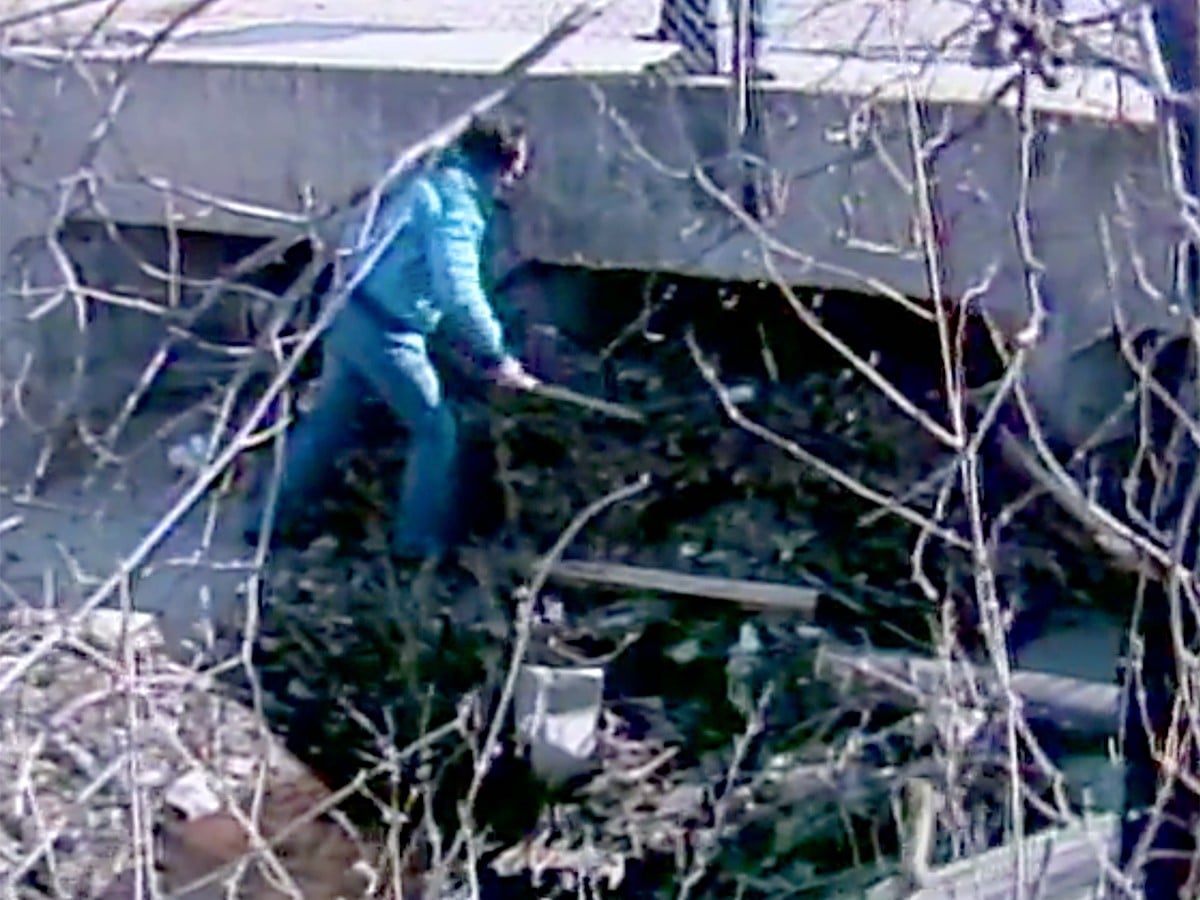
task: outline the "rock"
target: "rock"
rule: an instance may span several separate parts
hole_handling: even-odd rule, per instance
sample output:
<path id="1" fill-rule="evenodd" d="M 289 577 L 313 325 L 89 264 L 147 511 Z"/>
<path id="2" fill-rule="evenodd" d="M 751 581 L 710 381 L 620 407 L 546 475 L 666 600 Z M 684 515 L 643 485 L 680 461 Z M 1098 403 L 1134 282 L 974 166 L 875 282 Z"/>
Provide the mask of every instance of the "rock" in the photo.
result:
<path id="1" fill-rule="evenodd" d="M 98 608 L 83 617 L 78 629 L 78 635 L 103 650 L 116 651 L 121 648 L 122 634 L 127 635 L 137 649 L 160 648 L 164 642 L 157 625 L 156 617 L 150 613 L 107 608 Z M 39 629 L 62 623 L 69 617 L 69 613 L 56 609 L 39 609 L 23 606 L 9 612 L 7 619 L 9 626 L 15 629 L 24 628 Z"/>
<path id="2" fill-rule="evenodd" d="M 518 730 L 530 747 L 530 759 L 535 774 L 550 784 L 559 783 L 589 770 L 596 745 L 599 716 L 603 698 L 604 672 L 600 667 L 562 668 L 525 664 L 519 672 L 514 703 Z"/>

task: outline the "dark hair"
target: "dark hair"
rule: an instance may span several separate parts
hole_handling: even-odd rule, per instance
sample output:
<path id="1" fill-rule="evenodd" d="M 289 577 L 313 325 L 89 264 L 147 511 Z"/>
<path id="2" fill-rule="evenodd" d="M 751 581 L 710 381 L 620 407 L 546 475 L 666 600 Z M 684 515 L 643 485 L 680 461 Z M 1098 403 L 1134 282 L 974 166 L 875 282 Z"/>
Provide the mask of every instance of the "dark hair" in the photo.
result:
<path id="1" fill-rule="evenodd" d="M 493 171 L 505 168 L 516 159 L 526 135 L 524 125 L 518 121 L 476 117 L 457 142 L 458 149 L 470 163 L 487 171 Z"/>

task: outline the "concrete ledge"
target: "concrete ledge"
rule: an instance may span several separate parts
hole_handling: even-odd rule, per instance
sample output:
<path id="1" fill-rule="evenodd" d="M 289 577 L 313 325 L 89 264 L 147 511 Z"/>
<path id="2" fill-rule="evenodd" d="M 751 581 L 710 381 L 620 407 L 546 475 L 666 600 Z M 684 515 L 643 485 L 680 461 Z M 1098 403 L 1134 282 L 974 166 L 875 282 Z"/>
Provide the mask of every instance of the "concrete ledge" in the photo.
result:
<path id="1" fill-rule="evenodd" d="M 929 297 L 934 289 L 921 242 L 921 212 L 914 183 L 911 93 L 921 130 L 917 144 L 952 137 L 924 167 L 937 207 L 937 289 L 951 299 L 971 295 L 1012 335 L 1024 327 L 1031 304 L 1014 218 L 1020 194 L 1021 130 L 1011 102 L 985 103 L 1010 73 L 948 62 L 923 67 L 816 52 L 778 56 L 780 80 L 763 91 L 760 183 L 775 211 L 758 225 L 738 213 L 746 172 L 730 126 L 734 105 L 729 85 L 709 79 L 677 79 L 643 74 L 640 67 L 674 52 L 671 46 L 622 38 L 578 38 L 562 47 L 513 98 L 509 108 L 525 116 L 537 140 L 534 173 L 514 203 L 513 257 L 597 268 L 662 271 L 732 281 L 779 280 L 798 286 Z M 303 235 L 307 209 L 340 202 L 375 179 L 398 151 L 494 87 L 492 73 L 524 45 L 520 35 L 375 30 L 356 35 L 246 44 L 244 31 L 171 47 L 133 76 L 111 133 L 96 157 L 98 204 L 80 213 L 136 224 L 254 235 Z M 1129 80 L 1090 70 L 1068 71 L 1060 91 L 1032 88 L 1036 133 L 1029 162 L 1028 216 L 1044 301 L 1059 310 L 1045 338 L 1047 387 L 1062 375 L 1055 361 L 1092 342 L 1112 325 L 1115 308 L 1135 327 L 1179 328 L 1184 321 L 1167 293 L 1171 243 L 1178 238 L 1173 202 L 1164 187 L 1151 98 Z M 48 51 L 25 48 L 0 55 L 10 114 L 0 122 L 8 196 L 0 238 L 0 265 L 13 270 L 12 250 L 38 240 L 54 212 L 61 184 L 75 174 L 89 137 L 101 117 L 117 68 L 98 62 L 88 68 L 101 93 Z"/>
<path id="2" fill-rule="evenodd" d="M 355 29 L 313 25 L 262 22 L 233 28 L 205 29 L 165 45 L 155 52 L 150 66 L 183 65 L 222 67 L 282 68 L 289 70 L 339 70 L 369 72 L 418 72 L 427 74 L 496 75 L 521 54 L 536 36 L 526 31 L 495 30 L 480 32 L 426 29 Z M 564 43 L 530 72 L 533 76 L 635 74 L 676 54 L 675 45 L 620 38 L 577 38 Z M 140 45 L 99 47 L 86 53 L 88 61 L 116 63 L 139 59 L 144 51 Z M 13 57 L 57 63 L 72 57 L 72 51 L 46 46 L 25 46 L 6 51 Z"/>

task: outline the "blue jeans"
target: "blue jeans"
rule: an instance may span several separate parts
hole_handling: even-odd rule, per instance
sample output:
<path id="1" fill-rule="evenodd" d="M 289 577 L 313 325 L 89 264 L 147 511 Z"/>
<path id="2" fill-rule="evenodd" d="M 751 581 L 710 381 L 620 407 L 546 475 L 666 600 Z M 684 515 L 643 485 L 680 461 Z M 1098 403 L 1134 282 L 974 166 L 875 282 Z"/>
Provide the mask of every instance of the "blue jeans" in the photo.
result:
<path id="1" fill-rule="evenodd" d="M 311 508 L 353 435 L 353 424 L 370 396 L 380 397 L 410 433 L 411 445 L 402 480 L 392 539 L 396 552 L 407 557 L 440 552 L 452 541 L 457 522 L 454 512 L 454 498 L 457 439 L 455 418 L 443 395 L 440 380 L 429 357 L 424 337 L 415 333 L 395 335 L 355 326 L 354 315 L 349 309 L 342 315 L 351 321 L 334 325 L 327 337 L 322 380 L 314 409 L 300 421 L 288 439 L 275 519 L 281 532 Z"/>

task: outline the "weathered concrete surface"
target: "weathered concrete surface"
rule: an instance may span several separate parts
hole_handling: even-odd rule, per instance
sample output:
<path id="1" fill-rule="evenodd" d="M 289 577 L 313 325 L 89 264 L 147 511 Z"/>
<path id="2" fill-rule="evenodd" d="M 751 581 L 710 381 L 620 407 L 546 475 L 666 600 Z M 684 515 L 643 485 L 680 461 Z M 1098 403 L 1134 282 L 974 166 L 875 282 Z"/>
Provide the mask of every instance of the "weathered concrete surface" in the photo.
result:
<path id="1" fill-rule="evenodd" d="M 663 45 L 609 37 L 573 40 L 546 61 L 513 101 L 538 135 L 537 166 L 517 209 L 519 253 L 530 258 L 608 268 L 672 271 L 729 280 L 778 278 L 797 285 L 931 295 L 929 270 L 915 239 L 919 210 L 913 185 L 907 88 L 922 102 L 923 140 L 964 129 L 926 173 L 939 190 L 941 291 L 955 299 L 988 282 L 980 300 L 1012 333 L 1028 313 L 1025 269 L 1013 224 L 1019 184 L 1019 128 L 1010 107 L 986 103 L 1008 72 L 980 70 L 958 61 L 922 66 L 796 51 L 770 57 L 781 78 L 764 92 L 766 147 L 779 214 L 764 227 L 771 244 L 735 219 L 695 172 L 700 166 L 733 195 L 741 192 L 731 160 L 729 91 L 714 79 L 666 80 L 637 74 L 671 54 Z M 533 37 L 516 32 L 468 34 L 374 32 L 281 42 L 277 28 L 257 42 L 243 32 L 165 48 L 150 65 L 136 69 L 110 134 L 95 150 L 100 206 L 83 212 L 141 224 L 175 223 L 209 231 L 301 234 L 306 200 L 332 203 L 375 178 L 396 151 L 485 92 L 490 77 Z M 1042 129 L 1033 145 L 1029 214 L 1045 302 L 1070 310 L 1053 318 L 1047 341 L 1066 350 L 1085 344 L 1111 324 L 1114 305 L 1140 324 L 1171 322 L 1170 304 L 1151 296 L 1164 289 L 1173 217 L 1162 183 L 1150 98 L 1125 78 L 1076 70 L 1058 91 L 1032 90 Z M 11 271 L 13 245 L 43 232 L 64 181 L 75 174 L 111 91 L 95 92 L 72 66 L 13 52 L 2 65 L 7 101 L 14 112 L 1 125 L 9 193 L 0 258 Z M 1086 402 L 1064 399 L 1068 430 L 1088 431 Z M 86 71 L 110 87 L 115 70 L 98 62 Z M 1057 363 L 1043 378 L 1058 382 Z"/>
<path id="2" fill-rule="evenodd" d="M 0 521 L 6 526 L 0 540 L 0 608 L 10 608 L 15 600 L 40 608 L 72 611 L 109 577 L 165 513 L 188 482 L 166 465 L 163 446 L 148 440 L 139 453 L 131 455 L 127 466 L 90 481 L 77 475 L 57 480 L 36 498 L 23 498 L 6 491 L 0 495 Z M 134 568 L 128 585 L 135 609 L 155 614 L 171 653 L 184 660 L 208 649 L 209 630 L 239 621 L 251 594 L 247 594 L 255 571 L 252 553 L 239 539 L 236 496 L 220 494 L 193 510 L 144 564 Z M 113 595 L 105 605 L 118 606 L 122 598 Z"/>
<path id="3" fill-rule="evenodd" d="M 533 33 L 541 32 L 566 5 L 534 0 L 492 0 L 485 4 L 477 0 L 408 0 L 398 4 L 383 0 L 294 0 L 217 0 L 188 20 L 187 31 L 218 29 L 257 23 L 292 23 L 334 25 L 353 30 L 374 29 L 417 31 L 488 31 L 500 27 Z M 108 11 L 103 0 L 96 0 L 77 9 L 37 18 L 10 29 L 20 40 L 53 40 L 77 35 L 92 27 L 101 11 L 111 12 L 104 31 L 113 37 L 166 23 L 190 5 L 182 0 L 129 0 Z M 586 35 L 626 37 L 654 28 L 658 0 L 610 0 L 600 17 L 587 26 Z M 0 21 L 50 4 L 35 0 L 0 0 Z"/>

